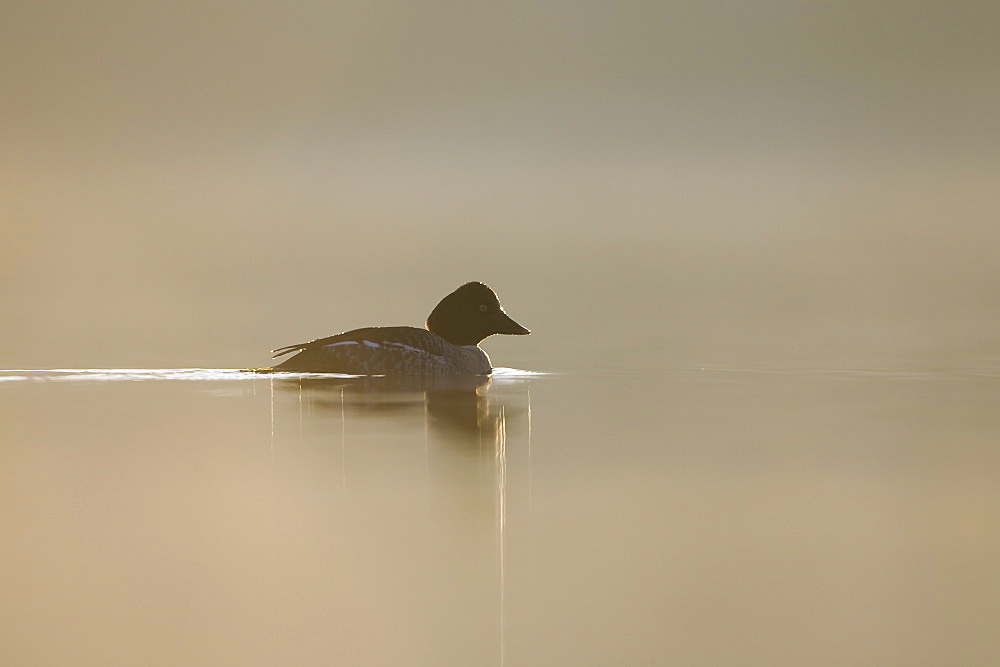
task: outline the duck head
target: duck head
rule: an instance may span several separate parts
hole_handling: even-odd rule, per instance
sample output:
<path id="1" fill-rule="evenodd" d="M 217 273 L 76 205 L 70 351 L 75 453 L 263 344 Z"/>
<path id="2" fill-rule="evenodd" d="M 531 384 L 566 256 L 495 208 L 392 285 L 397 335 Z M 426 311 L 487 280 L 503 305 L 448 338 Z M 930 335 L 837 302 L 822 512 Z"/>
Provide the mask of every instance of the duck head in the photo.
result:
<path id="1" fill-rule="evenodd" d="M 427 329 L 455 345 L 477 345 L 488 336 L 495 334 L 524 335 L 531 333 L 507 315 L 493 290 L 480 282 L 470 282 L 463 285 L 447 296 L 434 308 L 426 322 Z"/>

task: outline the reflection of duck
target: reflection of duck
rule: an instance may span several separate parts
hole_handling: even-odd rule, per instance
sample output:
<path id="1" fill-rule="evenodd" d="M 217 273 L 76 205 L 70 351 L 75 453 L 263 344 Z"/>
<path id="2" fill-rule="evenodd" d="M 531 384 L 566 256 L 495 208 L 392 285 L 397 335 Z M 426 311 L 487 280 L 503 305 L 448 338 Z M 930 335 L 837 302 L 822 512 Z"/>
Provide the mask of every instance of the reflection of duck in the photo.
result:
<path id="1" fill-rule="evenodd" d="M 434 309 L 426 321 L 426 329 L 411 327 L 373 327 L 358 329 L 332 336 L 277 349 L 272 352 L 275 358 L 294 351 L 298 354 L 266 371 L 325 372 L 363 375 L 485 375 L 493 371 L 489 358 L 478 344 L 492 334 L 524 335 L 531 332 L 507 316 L 494 292 L 483 283 L 471 282 L 463 285 L 443 299 Z"/>
<path id="2" fill-rule="evenodd" d="M 487 376 L 398 375 L 361 377 L 356 378 L 292 377 L 276 382 L 277 387 L 306 391 L 305 398 L 311 408 L 339 412 L 346 407 L 356 414 L 384 417 L 423 414 L 427 419 L 427 424 L 441 435 L 460 443 L 476 444 L 494 438 L 500 425 L 500 409 L 492 406 L 487 394 L 492 380 Z"/>

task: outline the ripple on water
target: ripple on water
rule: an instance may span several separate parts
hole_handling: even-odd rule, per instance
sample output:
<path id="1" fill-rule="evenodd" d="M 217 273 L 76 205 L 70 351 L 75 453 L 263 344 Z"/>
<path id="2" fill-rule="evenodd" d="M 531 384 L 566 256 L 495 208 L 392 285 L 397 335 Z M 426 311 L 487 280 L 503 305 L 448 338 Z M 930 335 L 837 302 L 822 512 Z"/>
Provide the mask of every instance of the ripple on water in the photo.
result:
<path id="1" fill-rule="evenodd" d="M 260 374 L 251 373 L 243 369 L 214 369 L 192 368 L 154 369 L 133 369 L 18 369 L 0 370 L 0 382 L 110 382 L 133 381 L 245 381 L 260 378 Z M 501 379 L 514 379 L 542 375 L 544 373 L 508 368 L 495 368 L 494 377 Z M 304 378 L 325 377 L 348 378 L 359 376 L 331 373 L 280 373 L 281 378 Z"/>

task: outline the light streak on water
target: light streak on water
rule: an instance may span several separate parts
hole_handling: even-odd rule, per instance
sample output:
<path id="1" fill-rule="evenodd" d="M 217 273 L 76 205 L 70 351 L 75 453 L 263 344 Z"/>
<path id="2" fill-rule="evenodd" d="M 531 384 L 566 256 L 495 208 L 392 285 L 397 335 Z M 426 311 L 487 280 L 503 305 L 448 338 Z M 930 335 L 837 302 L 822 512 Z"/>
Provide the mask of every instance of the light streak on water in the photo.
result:
<path id="1" fill-rule="evenodd" d="M 130 368 L 73 369 L 69 368 L 59 369 L 8 369 L 0 370 L 0 382 L 111 382 L 134 381 L 250 381 L 261 378 L 262 374 L 250 372 L 244 369 L 168 368 L 152 369 Z M 333 373 L 267 373 L 266 377 L 284 379 L 307 378 L 355 378 L 361 376 Z M 506 368 L 496 368 L 493 375 L 494 380 L 503 381 L 545 374 L 531 371 Z"/>

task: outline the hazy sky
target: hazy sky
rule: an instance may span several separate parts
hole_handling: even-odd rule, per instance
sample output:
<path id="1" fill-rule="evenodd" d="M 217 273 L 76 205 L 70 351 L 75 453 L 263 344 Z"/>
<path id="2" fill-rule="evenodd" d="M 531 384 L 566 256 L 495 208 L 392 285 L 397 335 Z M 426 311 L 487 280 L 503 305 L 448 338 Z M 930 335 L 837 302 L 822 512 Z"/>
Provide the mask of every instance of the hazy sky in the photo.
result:
<path id="1" fill-rule="evenodd" d="M 1000 11 L 996 2 L 575 2 L 528 3 L 404 2 L 340 3 L 336 2 L 146 3 L 4 2 L 2 72 L 5 142 L 22 150 L 170 150 L 171 145 L 215 150 L 252 141 L 259 146 L 330 141 L 414 143 L 414 150 L 508 150 L 568 155 L 654 153 L 664 151 L 857 151 L 903 147 L 993 156 L 1000 142 L 994 123 L 1000 109 L 1000 72 L 996 34 Z"/>
<path id="2" fill-rule="evenodd" d="M 96 363 L 125 350 L 140 365 L 154 349 L 170 360 L 201 350 L 200 364 L 364 324 L 420 323 L 435 300 L 464 280 L 483 279 L 531 306 L 519 319 L 536 318 L 563 337 L 593 323 L 585 303 L 593 297 L 619 315 L 651 303 L 692 341 L 760 316 L 773 324 L 751 335 L 765 337 L 804 318 L 817 330 L 829 330 L 823 314 L 840 313 L 839 326 L 892 340 L 899 332 L 872 322 L 854 328 L 848 315 L 883 313 L 941 321 L 935 308 L 960 308 L 962 317 L 987 317 L 1000 281 L 986 250 L 997 246 L 1000 93 L 1000 4 L 993 2 L 365 2 L 231 3 L 7 2 L 0 8 L 0 194 L 7 240 L 0 252 L 0 298 L 12 319 L 0 333 L 1 361 L 71 362 L 87 351 Z M 552 301 L 579 289 L 588 297 Z"/>

